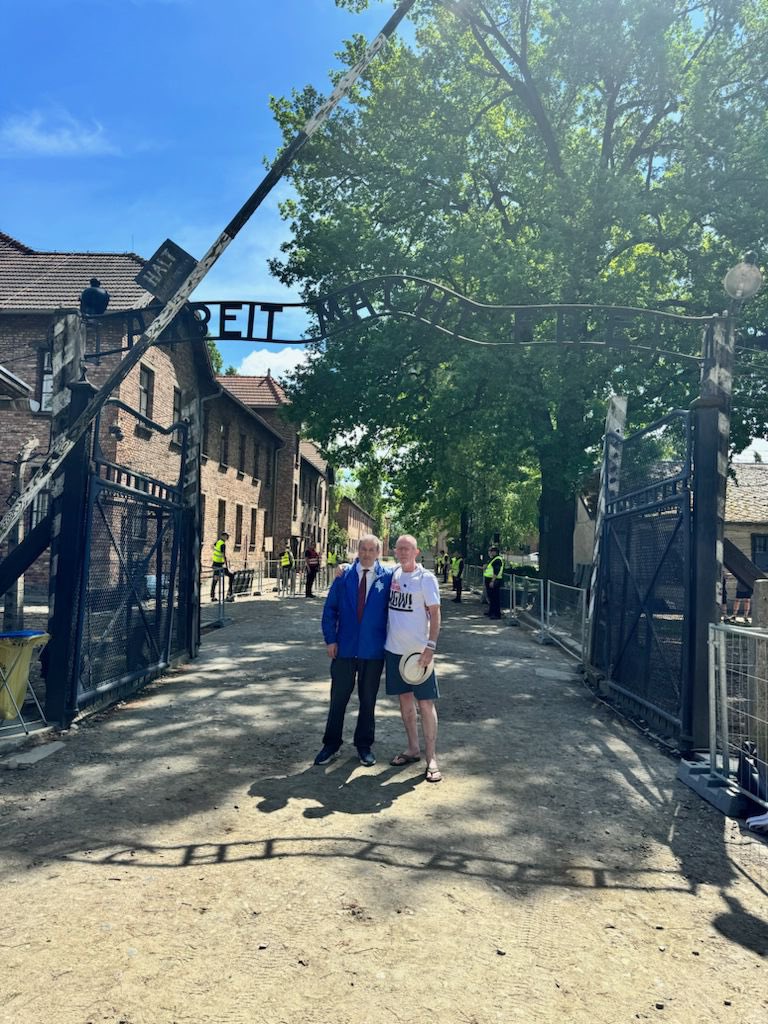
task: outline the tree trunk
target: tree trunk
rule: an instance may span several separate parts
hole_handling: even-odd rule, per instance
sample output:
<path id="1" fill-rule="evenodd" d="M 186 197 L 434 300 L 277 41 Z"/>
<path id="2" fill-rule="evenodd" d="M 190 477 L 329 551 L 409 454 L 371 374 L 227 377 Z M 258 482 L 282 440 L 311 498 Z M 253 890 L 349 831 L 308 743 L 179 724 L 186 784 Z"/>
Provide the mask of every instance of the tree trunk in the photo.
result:
<path id="1" fill-rule="evenodd" d="M 573 586 L 573 535 L 575 524 L 575 502 L 573 493 L 549 482 L 544 467 L 542 467 L 542 490 L 539 505 L 539 567 L 542 578 Z"/>
<path id="2" fill-rule="evenodd" d="M 460 542 L 459 549 L 462 557 L 466 560 L 468 553 L 469 516 L 469 510 L 466 506 L 462 508 L 460 518 Z"/>

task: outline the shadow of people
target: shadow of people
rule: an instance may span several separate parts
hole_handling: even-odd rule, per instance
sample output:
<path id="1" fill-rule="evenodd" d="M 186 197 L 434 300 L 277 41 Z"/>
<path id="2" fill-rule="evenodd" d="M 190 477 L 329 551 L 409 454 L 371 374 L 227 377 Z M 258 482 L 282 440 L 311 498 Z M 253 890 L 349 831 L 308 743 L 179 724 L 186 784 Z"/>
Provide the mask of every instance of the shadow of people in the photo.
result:
<path id="1" fill-rule="evenodd" d="M 315 801 L 318 805 L 305 808 L 302 816 L 309 819 L 323 818 L 335 813 L 362 814 L 376 814 L 392 806 L 399 797 L 413 790 L 424 778 L 422 772 L 392 781 L 393 776 L 402 775 L 404 769 L 394 767 L 372 773 L 368 771 L 350 772 L 350 763 L 341 761 L 336 763 L 330 772 L 313 765 L 297 775 L 272 777 L 253 782 L 248 794 L 258 800 L 257 809 L 265 813 L 272 813 L 286 807 L 291 799 Z"/>
<path id="2" fill-rule="evenodd" d="M 723 893 L 723 898 L 730 908 L 729 912 L 721 914 L 714 918 L 713 925 L 717 931 L 727 939 L 738 944 L 762 957 L 768 957 L 768 923 L 745 910 L 738 899 Z"/>

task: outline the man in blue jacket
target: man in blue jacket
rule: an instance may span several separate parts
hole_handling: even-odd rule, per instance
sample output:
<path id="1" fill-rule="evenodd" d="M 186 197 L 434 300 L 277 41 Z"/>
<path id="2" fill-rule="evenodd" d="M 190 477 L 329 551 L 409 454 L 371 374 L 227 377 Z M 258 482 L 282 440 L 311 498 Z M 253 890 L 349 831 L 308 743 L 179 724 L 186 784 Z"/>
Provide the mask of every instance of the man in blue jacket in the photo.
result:
<path id="1" fill-rule="evenodd" d="M 357 680 L 359 711 L 353 741 L 362 765 L 369 767 L 377 763 L 372 750 L 375 734 L 374 712 L 383 668 L 391 572 L 383 569 L 378 560 L 381 550 L 381 541 L 370 534 L 360 539 L 357 558 L 349 571 L 334 580 L 324 604 L 322 619 L 322 628 L 328 655 L 331 659 L 331 701 L 322 748 L 315 758 L 315 765 L 325 765 L 336 756 L 342 744 L 343 725 L 346 709 Z"/>

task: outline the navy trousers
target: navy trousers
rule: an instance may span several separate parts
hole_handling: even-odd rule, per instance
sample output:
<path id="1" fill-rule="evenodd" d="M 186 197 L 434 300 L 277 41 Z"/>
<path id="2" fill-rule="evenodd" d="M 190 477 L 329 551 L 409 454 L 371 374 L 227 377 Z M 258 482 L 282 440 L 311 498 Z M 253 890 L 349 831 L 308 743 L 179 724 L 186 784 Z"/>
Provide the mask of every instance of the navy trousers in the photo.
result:
<path id="1" fill-rule="evenodd" d="M 375 734 L 374 711 L 385 659 L 361 659 L 336 657 L 331 664 L 331 700 L 323 744 L 338 749 L 342 743 L 344 717 L 348 703 L 357 682 L 359 701 L 359 711 L 353 741 L 356 748 L 364 750 L 369 749 L 374 743 Z"/>

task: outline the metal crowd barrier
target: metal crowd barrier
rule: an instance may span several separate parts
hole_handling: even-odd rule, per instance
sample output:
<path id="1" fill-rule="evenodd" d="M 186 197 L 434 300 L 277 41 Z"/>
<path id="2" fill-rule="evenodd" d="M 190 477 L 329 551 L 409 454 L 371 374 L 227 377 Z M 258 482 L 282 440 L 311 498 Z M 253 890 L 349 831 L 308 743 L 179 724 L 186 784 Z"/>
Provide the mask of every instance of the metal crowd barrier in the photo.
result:
<path id="1" fill-rule="evenodd" d="M 710 624 L 709 629 L 709 724 L 710 774 L 735 787 L 756 803 L 768 808 L 768 631 L 722 624 Z M 768 813 L 747 820 L 752 827 L 768 827 Z"/>
<path id="2" fill-rule="evenodd" d="M 547 581 L 546 620 L 546 629 L 549 637 L 570 653 L 584 657 L 587 632 L 586 626 L 587 606 L 585 589 Z"/>
<path id="3" fill-rule="evenodd" d="M 521 615 L 538 625 L 540 637 L 544 637 L 546 630 L 546 615 L 545 586 L 544 581 L 524 575 L 512 575 L 509 579 L 509 597 L 510 619 L 511 624 L 518 625 Z"/>
<path id="4" fill-rule="evenodd" d="M 201 571 L 200 596 L 200 624 L 202 628 L 209 628 L 221 626 L 225 621 L 224 606 L 227 580 L 221 573 L 217 572 L 211 567 L 203 567 Z M 211 589 L 214 578 L 216 578 L 215 597 L 213 601 L 210 600 Z"/>

